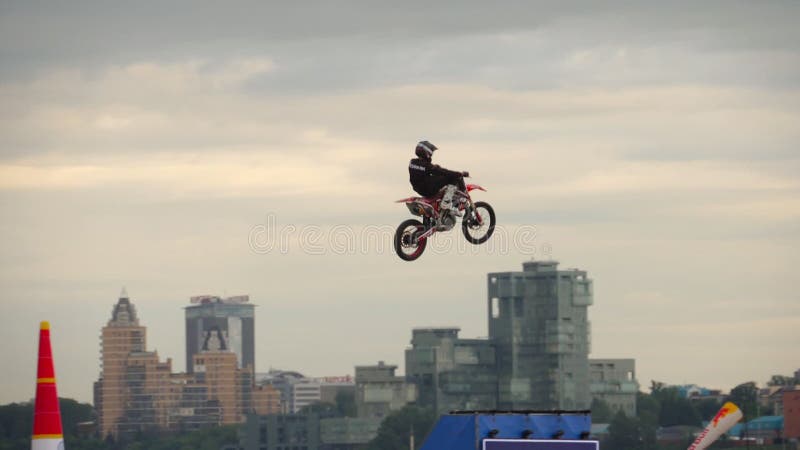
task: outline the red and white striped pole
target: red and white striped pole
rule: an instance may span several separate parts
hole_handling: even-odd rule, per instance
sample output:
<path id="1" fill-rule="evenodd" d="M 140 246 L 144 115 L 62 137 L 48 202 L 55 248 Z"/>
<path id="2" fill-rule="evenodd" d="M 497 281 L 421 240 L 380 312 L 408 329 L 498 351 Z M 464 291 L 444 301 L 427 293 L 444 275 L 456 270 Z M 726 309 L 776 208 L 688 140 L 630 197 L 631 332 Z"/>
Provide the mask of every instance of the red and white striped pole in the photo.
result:
<path id="1" fill-rule="evenodd" d="M 56 381 L 50 339 L 50 327 L 48 322 L 42 321 L 40 327 L 36 396 L 35 401 L 31 450 L 64 450 L 62 423 L 56 385 Z"/>

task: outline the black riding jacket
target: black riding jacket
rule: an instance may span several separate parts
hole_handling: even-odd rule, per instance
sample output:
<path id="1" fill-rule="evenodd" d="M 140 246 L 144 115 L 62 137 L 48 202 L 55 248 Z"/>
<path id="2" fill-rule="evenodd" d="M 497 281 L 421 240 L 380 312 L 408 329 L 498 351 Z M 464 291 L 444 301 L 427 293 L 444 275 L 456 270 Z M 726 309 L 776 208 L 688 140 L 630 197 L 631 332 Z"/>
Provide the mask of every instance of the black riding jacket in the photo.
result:
<path id="1" fill-rule="evenodd" d="M 422 158 L 415 158 L 410 161 L 409 168 L 410 183 L 415 191 L 421 195 L 427 197 L 435 195 L 440 189 L 449 184 L 454 184 L 458 185 L 462 177 L 462 173 L 446 169 L 434 164 L 430 160 Z"/>

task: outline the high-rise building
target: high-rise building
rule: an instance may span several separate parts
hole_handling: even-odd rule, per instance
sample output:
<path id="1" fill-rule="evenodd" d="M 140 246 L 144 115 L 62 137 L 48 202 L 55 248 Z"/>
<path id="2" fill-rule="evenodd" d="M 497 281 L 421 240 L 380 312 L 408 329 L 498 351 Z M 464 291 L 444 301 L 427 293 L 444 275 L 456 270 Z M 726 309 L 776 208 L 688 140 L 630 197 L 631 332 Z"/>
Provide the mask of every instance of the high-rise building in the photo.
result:
<path id="1" fill-rule="evenodd" d="M 239 367 L 240 358 L 227 345 L 227 334 L 221 330 L 210 333 L 203 346 L 192 358 L 193 374 L 172 374 L 171 359 L 161 363 L 157 353 L 146 350 L 146 328 L 140 325 L 134 306 L 124 290 L 112 311 L 112 317 L 101 332 L 101 374 L 94 387 L 95 405 L 98 415 L 99 430 L 102 436 L 127 437 L 143 431 L 188 430 L 214 425 L 238 423 L 244 421 L 245 415 L 254 411 L 275 412 L 278 392 L 263 388 L 254 394 L 253 366 Z"/>
<path id="2" fill-rule="evenodd" d="M 205 295 L 190 298 L 191 305 L 185 308 L 186 332 L 186 365 L 188 374 L 194 372 L 193 357 L 203 351 L 223 350 L 233 352 L 237 357 L 237 367 L 241 369 L 249 366 L 255 368 L 255 341 L 254 312 L 255 306 L 249 303 L 249 296 L 239 296 L 224 298 Z"/>
<path id="3" fill-rule="evenodd" d="M 593 302 L 592 283 L 584 270 L 557 270 L 558 262 L 525 262 L 522 272 L 489 273 L 488 278 L 488 339 L 460 339 L 458 328 L 417 328 L 412 331 L 411 347 L 406 350 L 406 378 L 418 388 L 418 403 L 433 408 L 440 413 L 456 410 L 513 410 L 588 409 L 593 398 L 603 399 L 616 409 L 621 409 L 630 415 L 635 415 L 635 400 L 639 385 L 636 380 L 633 359 L 592 359 L 591 377 L 589 368 L 590 334 L 588 308 Z"/>
<path id="4" fill-rule="evenodd" d="M 112 428 L 119 418 L 124 414 L 125 400 L 123 393 L 127 385 L 126 379 L 127 361 L 130 354 L 134 352 L 144 352 L 146 344 L 146 328 L 139 325 L 138 317 L 134 306 L 130 301 L 124 288 L 112 311 L 111 317 L 106 326 L 102 328 L 100 339 L 101 369 L 99 381 L 95 384 L 94 395 L 95 407 L 98 413 L 98 424 L 101 435 L 105 436 L 112 432 Z"/>
<path id="5" fill-rule="evenodd" d="M 488 278 L 488 320 L 489 336 L 496 348 L 498 383 L 498 409 L 584 409 L 590 406 L 588 355 L 590 351 L 590 324 L 587 317 L 588 307 L 593 303 L 592 284 L 586 272 L 575 269 L 557 270 L 558 262 L 524 262 L 522 272 L 489 273 Z"/>
<path id="6" fill-rule="evenodd" d="M 101 371 L 100 376 L 94 387 L 94 401 L 98 416 L 98 427 L 102 436 L 110 435 L 117 436 L 121 433 L 134 432 L 149 428 L 156 428 L 166 426 L 167 422 L 166 408 L 170 407 L 177 399 L 176 389 L 170 385 L 171 360 L 160 362 L 157 353 L 146 351 L 146 328 L 140 325 L 135 306 L 130 301 L 127 293 L 124 288 L 112 311 L 111 318 L 101 331 Z"/>
<path id="7" fill-rule="evenodd" d="M 417 386 L 419 404 L 430 405 L 440 414 L 459 409 L 480 410 L 496 409 L 497 385 L 495 346 L 488 339 L 462 339 L 458 338 L 459 328 L 417 328 L 412 331 L 411 348 L 406 350 L 406 378 Z"/>

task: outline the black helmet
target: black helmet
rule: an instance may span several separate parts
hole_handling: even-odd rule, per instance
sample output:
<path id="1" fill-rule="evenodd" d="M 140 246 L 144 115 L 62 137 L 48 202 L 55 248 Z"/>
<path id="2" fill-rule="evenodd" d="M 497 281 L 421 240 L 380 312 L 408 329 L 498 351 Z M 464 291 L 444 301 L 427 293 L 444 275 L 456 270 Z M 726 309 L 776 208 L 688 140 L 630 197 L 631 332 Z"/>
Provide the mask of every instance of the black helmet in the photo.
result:
<path id="1" fill-rule="evenodd" d="M 433 152 L 438 148 L 433 144 L 428 141 L 424 140 L 418 143 L 415 150 L 416 156 L 427 159 L 431 159 Z"/>

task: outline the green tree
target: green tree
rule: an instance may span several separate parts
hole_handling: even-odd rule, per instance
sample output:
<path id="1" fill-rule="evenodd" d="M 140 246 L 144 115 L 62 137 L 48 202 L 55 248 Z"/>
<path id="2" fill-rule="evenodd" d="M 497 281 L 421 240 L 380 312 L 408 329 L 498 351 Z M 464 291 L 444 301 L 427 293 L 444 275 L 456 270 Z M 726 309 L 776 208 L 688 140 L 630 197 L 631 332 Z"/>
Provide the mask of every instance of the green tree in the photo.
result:
<path id="1" fill-rule="evenodd" d="M 609 436 L 603 444 L 604 448 L 631 450 L 646 450 L 645 442 L 640 423 L 636 418 L 629 418 L 620 410 L 615 415 L 610 423 L 609 430 Z"/>
<path id="2" fill-rule="evenodd" d="M 744 416 L 743 420 L 748 421 L 759 416 L 757 403 L 758 393 L 758 389 L 755 382 L 747 382 L 738 385 L 732 389 L 727 399 L 735 404 L 741 409 Z"/>
<path id="3" fill-rule="evenodd" d="M 178 435 L 155 431 L 143 432 L 135 439 L 124 442 L 116 442 L 112 439 L 101 440 L 94 437 L 78 435 L 77 423 L 93 420 L 94 414 L 92 406 L 69 399 L 61 398 L 60 403 L 65 441 L 65 447 L 72 450 L 216 450 L 225 445 L 238 445 L 238 425 L 215 427 Z M 0 405 L 0 450 L 14 450 L 30 448 L 33 414 L 33 405 L 28 403 Z"/>
<path id="4" fill-rule="evenodd" d="M 13 403 L 0 406 L 0 450 L 11 449 L 29 448 L 33 424 L 33 403 Z M 96 450 L 108 448 L 100 441 L 91 437 L 78 436 L 78 423 L 90 421 L 94 418 L 93 408 L 90 404 L 80 403 L 72 399 L 60 398 L 59 402 L 62 419 L 62 424 L 66 446 L 72 450 Z"/>
<path id="5" fill-rule="evenodd" d="M 681 396 L 677 388 L 673 387 L 661 387 L 653 392 L 652 396 L 658 400 L 660 409 L 658 423 L 662 426 L 672 426 L 679 425 L 700 426 L 702 421 L 698 412 L 693 406 L 691 401 Z"/>
<path id="6" fill-rule="evenodd" d="M 89 422 L 95 420 L 94 409 L 92 405 L 84 403 L 80 403 L 73 399 L 59 398 L 60 409 L 65 435 L 78 435 L 78 424 L 82 422 Z"/>
<path id="7" fill-rule="evenodd" d="M 665 383 L 654 380 L 651 380 L 651 389 L 650 387 L 651 394 L 656 394 L 663 389 L 667 387 Z"/>
<path id="8" fill-rule="evenodd" d="M 421 408 L 413 405 L 409 405 L 391 414 L 385 418 L 381 424 L 377 435 L 368 445 L 367 450 L 407 450 L 409 446 L 409 439 L 412 429 L 416 448 L 420 448 L 424 439 L 433 427 L 438 417 L 431 408 Z"/>
<path id="9" fill-rule="evenodd" d="M 214 427 L 206 428 L 192 432 L 178 435 L 173 435 L 162 433 L 145 433 L 139 438 L 125 447 L 125 450 L 216 450 L 225 445 L 238 445 L 238 425 L 230 425 L 228 426 Z"/>
<path id="10" fill-rule="evenodd" d="M 658 419 L 660 412 L 660 403 L 652 396 L 641 392 L 637 392 L 637 397 L 636 401 L 637 407 L 637 418 L 640 428 L 640 433 L 643 443 L 644 449 L 653 449 L 657 447 L 656 442 L 656 432 L 658 428 Z"/>
<path id="11" fill-rule="evenodd" d="M 658 420 L 660 413 L 660 405 L 657 399 L 653 396 L 639 391 L 636 398 L 637 412 L 637 417 L 641 423 L 651 427 L 658 427 Z"/>
<path id="12" fill-rule="evenodd" d="M 74 436 L 72 437 L 65 437 L 65 446 L 70 450 L 116 450 L 116 447 L 108 445 L 103 441 L 99 439 L 91 437 L 86 437 Z"/>
<path id="13" fill-rule="evenodd" d="M 704 399 L 692 402 L 693 405 L 702 419 L 703 420 L 710 420 L 718 412 L 722 405 L 720 401 L 713 399 Z"/>
<path id="14" fill-rule="evenodd" d="M 590 408 L 591 412 L 592 422 L 595 423 L 610 423 L 611 419 L 613 418 L 614 414 L 607 402 L 601 399 L 597 398 L 593 398 Z"/>
<path id="15" fill-rule="evenodd" d="M 31 403 L 13 403 L 6 405 L 0 406 L 0 439 L 4 440 L 13 441 L 21 438 L 25 438 L 29 439 L 32 430 L 33 406 Z"/>
<path id="16" fill-rule="evenodd" d="M 768 386 L 792 386 L 798 383 L 798 380 L 793 376 L 773 375 L 767 383 Z"/>

